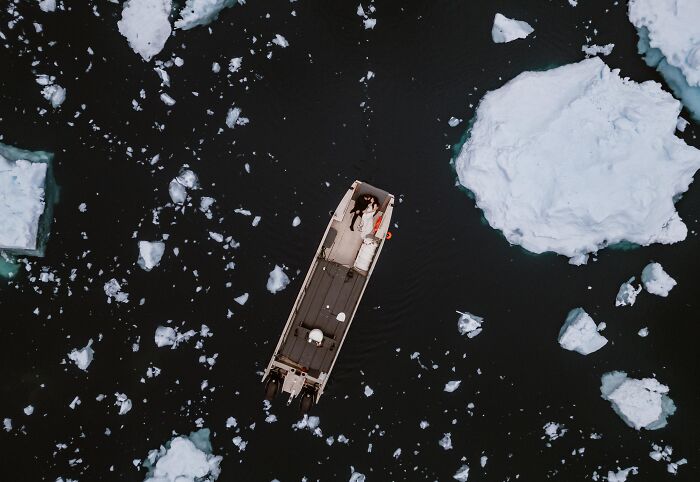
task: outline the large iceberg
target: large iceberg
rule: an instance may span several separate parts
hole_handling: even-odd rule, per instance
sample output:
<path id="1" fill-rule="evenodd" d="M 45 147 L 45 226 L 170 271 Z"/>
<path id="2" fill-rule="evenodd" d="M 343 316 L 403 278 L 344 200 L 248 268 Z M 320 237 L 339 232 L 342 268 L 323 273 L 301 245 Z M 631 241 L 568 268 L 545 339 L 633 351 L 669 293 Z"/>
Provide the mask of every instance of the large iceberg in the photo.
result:
<path id="1" fill-rule="evenodd" d="M 620 77 L 618 70 L 611 70 L 599 57 L 541 72 L 524 72 L 497 90 L 487 93 L 480 102 L 470 134 L 454 163 L 460 183 L 474 193 L 476 201 L 491 226 L 502 231 L 510 243 L 517 244 L 534 253 L 553 251 L 571 258 L 574 264 L 586 263 L 588 254 L 611 244 L 626 241 L 637 244 L 672 243 L 685 239 L 688 229 L 675 210 L 674 199 L 687 190 L 700 163 L 700 151 L 686 144 L 674 134 L 682 105 L 655 82 L 638 83 Z"/>
<path id="2" fill-rule="evenodd" d="M 657 69 L 674 92 L 688 108 L 696 121 L 700 122 L 700 27 L 700 3 L 696 0 L 629 0 L 628 19 L 637 29 L 639 36 L 638 50 L 648 65 Z"/>
<path id="3" fill-rule="evenodd" d="M 127 40 L 132 49 L 142 57 L 145 61 L 149 61 L 162 50 L 172 31 L 169 19 L 172 6 L 171 0 L 127 0 L 123 6 L 121 21 L 117 21 L 118 30 Z"/>
<path id="4" fill-rule="evenodd" d="M 563 348 L 571 351 L 575 351 L 583 355 L 587 355 L 598 350 L 607 344 L 608 339 L 598 333 L 600 329 L 589 315 L 581 308 L 575 308 L 569 312 L 564 324 L 560 330 L 558 339 L 559 343 Z"/>
<path id="5" fill-rule="evenodd" d="M 654 378 L 648 378 L 640 379 L 628 378 L 625 372 L 615 371 L 604 374 L 601 379 L 601 396 L 606 400 L 610 401 L 615 411 L 629 426 L 638 430 L 642 428 L 652 430 L 664 427 L 667 423 L 667 418 L 675 413 L 676 408 L 673 402 L 667 395 L 669 387 L 660 383 Z"/>
<path id="6" fill-rule="evenodd" d="M 159 449 L 151 450 L 143 464 L 149 471 L 144 482 L 212 482 L 218 479 L 221 472 L 220 465 L 223 457 L 213 455 L 209 429 L 204 428 L 192 433 L 187 437 L 183 436 L 175 437 Z"/>
<path id="7" fill-rule="evenodd" d="M 51 161 L 53 157 L 51 153 L 39 151 L 35 152 L 19 149 L 0 143 L 0 253 L 5 253 L 0 260 L 0 264 L 11 266 L 9 255 L 16 254 L 38 256 L 43 256 L 50 229 L 50 224 L 53 217 L 53 205 L 57 200 L 58 190 L 53 177 Z M 0 274 L 13 275 L 16 270 L 2 266 L 0 270 Z"/>

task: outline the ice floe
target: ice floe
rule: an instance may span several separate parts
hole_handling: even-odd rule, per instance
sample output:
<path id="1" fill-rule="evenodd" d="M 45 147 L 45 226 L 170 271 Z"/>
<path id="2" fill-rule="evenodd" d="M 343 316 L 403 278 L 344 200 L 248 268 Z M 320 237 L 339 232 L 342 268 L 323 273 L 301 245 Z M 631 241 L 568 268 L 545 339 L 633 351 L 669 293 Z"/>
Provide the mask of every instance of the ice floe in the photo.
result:
<path id="1" fill-rule="evenodd" d="M 195 432 L 192 432 L 188 437 L 182 436 L 175 437 L 159 449 L 151 450 L 142 465 L 149 470 L 144 482 L 212 482 L 218 479 L 221 472 L 220 465 L 223 457 L 213 455 L 209 429 L 203 428 Z"/>
<path id="2" fill-rule="evenodd" d="M 184 166 L 180 170 L 179 175 L 170 181 L 168 190 L 172 201 L 177 204 L 184 204 L 187 199 L 188 190 L 199 188 L 199 183 L 198 176 L 190 169 Z"/>
<path id="3" fill-rule="evenodd" d="M 180 12 L 180 18 L 174 22 L 174 26 L 179 29 L 187 30 L 202 25 L 208 24 L 217 19 L 220 12 L 224 9 L 232 6 L 236 3 L 244 3 L 244 0 L 187 0 L 185 5 Z"/>
<path id="4" fill-rule="evenodd" d="M 91 346 L 94 340 L 90 339 L 85 347 L 79 349 L 75 348 L 68 354 L 68 358 L 81 370 L 86 371 L 93 359 L 94 355 L 94 351 Z"/>
<path id="5" fill-rule="evenodd" d="M 631 277 L 630 279 L 621 285 L 617 294 L 615 302 L 615 306 L 630 306 L 634 305 L 637 295 L 642 291 L 642 287 L 640 284 L 636 289 L 633 284 L 635 277 Z"/>
<path id="6" fill-rule="evenodd" d="M 468 312 L 464 312 L 456 311 L 460 316 L 458 320 L 458 330 L 461 336 L 466 334 L 470 339 L 474 337 L 481 333 L 482 329 L 481 327 L 484 320 L 482 317 L 472 314 Z"/>
<path id="7" fill-rule="evenodd" d="M 619 467 L 617 471 L 608 471 L 607 476 L 607 482 L 626 482 L 628 477 L 630 474 L 635 475 L 639 472 L 637 467 L 630 467 L 625 469 L 619 469 Z"/>
<path id="8" fill-rule="evenodd" d="M 645 289 L 650 293 L 663 297 L 667 297 L 669 293 L 677 283 L 672 277 L 667 274 L 659 263 L 653 262 L 646 266 L 643 270 L 641 278 Z"/>
<path id="9" fill-rule="evenodd" d="M 104 291 L 107 296 L 107 301 L 109 304 L 113 300 L 120 303 L 128 303 L 128 293 L 122 291 L 122 286 L 114 277 L 104 284 Z"/>
<path id="10" fill-rule="evenodd" d="M 119 407 L 118 415 L 124 415 L 131 410 L 133 405 L 131 401 L 126 394 L 117 392 L 115 395 L 116 399 L 114 404 Z"/>
<path id="11" fill-rule="evenodd" d="M 121 20 L 117 22 L 118 30 L 127 40 L 131 48 L 142 57 L 145 61 L 149 61 L 162 50 L 172 31 L 169 19 L 172 6 L 171 0 L 127 0 L 123 5 Z"/>
<path id="12" fill-rule="evenodd" d="M 675 93 L 692 113 L 695 120 L 700 122 L 700 37 L 698 27 L 700 16 L 700 2 L 689 0 L 630 0 L 628 8 L 629 21 L 637 28 L 639 36 L 638 50 L 648 65 L 657 69 Z"/>
<path id="13" fill-rule="evenodd" d="M 284 274 L 283 268 L 278 265 L 275 265 L 275 268 L 270 272 L 266 287 L 269 292 L 274 294 L 284 289 L 288 285 L 290 281 L 285 272 Z"/>
<path id="14" fill-rule="evenodd" d="M 496 43 L 506 43 L 517 39 L 521 39 L 525 38 L 535 30 L 526 22 L 513 19 L 506 17 L 500 13 L 496 13 L 494 19 L 492 30 L 492 40 Z"/>
<path id="15" fill-rule="evenodd" d="M 598 56 L 580 62 L 541 72 L 524 72 L 497 90 L 487 93 L 480 102 L 470 134 L 454 163 L 460 183 L 472 192 L 490 225 L 502 231 L 508 241 L 535 253 L 551 251 L 570 257 L 575 264 L 586 263 L 587 255 L 611 244 L 626 241 L 639 244 L 672 243 L 685 239 L 688 229 L 675 210 L 674 199 L 687 190 L 700 163 L 700 150 L 687 145 L 674 134 L 681 104 L 653 81 L 638 83 L 620 77 L 618 70 L 611 70 Z"/>
<path id="16" fill-rule="evenodd" d="M 561 424 L 554 422 L 548 422 L 542 427 L 546 435 L 542 438 L 546 437 L 549 441 L 553 441 L 564 436 L 568 429 Z"/>
<path id="17" fill-rule="evenodd" d="M 138 241 L 139 253 L 139 257 L 137 262 L 140 267 L 146 271 L 149 271 L 158 265 L 165 251 L 165 243 L 157 241 L 153 242 L 145 241 Z"/>
<path id="18" fill-rule="evenodd" d="M 163 326 L 157 326 L 154 337 L 155 344 L 159 347 L 170 346 L 173 350 L 181 343 L 187 341 L 197 333 L 193 330 L 188 330 L 187 332 L 181 333 L 175 328 Z"/>
<path id="19" fill-rule="evenodd" d="M 449 393 L 453 392 L 460 386 L 461 382 L 461 380 L 454 380 L 446 383 L 444 387 L 444 391 Z"/>
<path id="20" fill-rule="evenodd" d="M 438 442 L 441 447 L 445 450 L 450 450 L 453 448 L 451 438 L 451 433 L 444 433 L 443 437 Z"/>
<path id="21" fill-rule="evenodd" d="M 50 101 L 53 108 L 57 108 L 65 101 L 67 94 L 67 89 L 55 83 L 56 80 L 54 76 L 45 75 L 44 73 L 36 76 L 36 82 L 43 87 L 42 92 L 41 93 L 46 100 Z"/>
<path id="22" fill-rule="evenodd" d="M 610 401 L 615 411 L 629 426 L 638 430 L 642 428 L 652 430 L 664 427 L 667 423 L 667 418 L 675 412 L 676 408 L 672 400 L 668 397 L 669 387 L 660 383 L 654 378 L 648 378 L 640 379 L 628 378 L 626 372 L 614 371 L 603 375 L 601 379 L 601 396 L 606 400 Z"/>
<path id="23" fill-rule="evenodd" d="M 600 55 L 606 56 L 611 54 L 615 44 L 610 43 L 603 46 L 597 45 L 595 44 L 582 46 L 582 50 L 587 56 L 591 56 Z"/>
<path id="24" fill-rule="evenodd" d="M 667 472 L 676 475 L 679 467 L 688 463 L 687 458 L 682 458 L 673 463 L 671 456 L 673 452 L 673 448 L 667 444 L 663 447 L 656 444 L 652 444 L 652 450 L 649 455 L 652 459 L 658 462 L 660 461 L 667 462 Z"/>
<path id="25" fill-rule="evenodd" d="M 608 340 L 603 336 L 599 334 L 603 324 L 597 325 L 589 315 L 581 308 L 575 308 L 569 312 L 563 326 L 560 330 L 558 340 L 562 348 L 585 355 L 595 352 L 607 344 Z"/>
<path id="26" fill-rule="evenodd" d="M 469 466 L 465 464 L 464 463 L 457 471 L 453 476 L 454 479 L 460 482 L 465 482 L 468 480 L 469 472 Z"/>

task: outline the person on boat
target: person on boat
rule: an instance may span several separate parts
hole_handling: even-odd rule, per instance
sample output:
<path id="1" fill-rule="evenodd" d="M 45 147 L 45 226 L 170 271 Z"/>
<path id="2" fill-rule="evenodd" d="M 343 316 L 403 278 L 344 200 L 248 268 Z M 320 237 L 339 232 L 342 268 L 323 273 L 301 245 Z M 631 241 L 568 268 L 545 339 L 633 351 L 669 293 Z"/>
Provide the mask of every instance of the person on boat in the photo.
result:
<path id="1" fill-rule="evenodd" d="M 353 209 L 349 212 L 353 214 L 351 221 L 350 228 L 354 232 L 354 225 L 357 218 L 361 217 L 363 213 L 374 200 L 376 203 L 376 197 L 369 194 L 359 195 L 355 203 Z"/>
<path id="2" fill-rule="evenodd" d="M 378 201 L 377 203 L 375 197 L 368 205 L 363 212 L 361 218 L 360 227 L 361 237 L 365 238 L 371 235 L 373 231 L 374 223 L 374 215 L 378 212 L 379 206 Z"/>

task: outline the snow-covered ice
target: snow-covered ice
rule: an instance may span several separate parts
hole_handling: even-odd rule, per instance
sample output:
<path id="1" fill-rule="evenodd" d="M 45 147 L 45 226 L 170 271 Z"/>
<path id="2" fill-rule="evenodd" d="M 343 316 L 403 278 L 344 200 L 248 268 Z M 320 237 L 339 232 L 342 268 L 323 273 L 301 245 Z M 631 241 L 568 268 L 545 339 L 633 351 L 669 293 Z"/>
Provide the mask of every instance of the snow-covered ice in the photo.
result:
<path id="1" fill-rule="evenodd" d="M 631 277 L 631 278 L 621 285 L 617 294 L 615 302 L 615 306 L 630 306 L 634 305 L 637 295 L 642 291 L 642 287 L 640 284 L 636 289 L 633 284 L 635 277 Z"/>
<path id="2" fill-rule="evenodd" d="M 454 163 L 460 183 L 474 193 L 476 201 L 491 226 L 502 231 L 510 244 L 517 244 L 534 253 L 553 251 L 571 258 L 578 264 L 585 263 L 588 254 L 611 244 L 626 241 L 639 244 L 672 243 L 685 239 L 688 229 L 675 210 L 674 199 L 687 190 L 700 163 L 700 150 L 687 145 L 674 134 L 681 104 L 653 81 L 638 83 L 620 77 L 618 70 L 611 70 L 598 56 L 580 62 L 541 72 L 524 72 L 497 90 L 487 93 L 480 102 L 470 134 Z"/>
<path id="3" fill-rule="evenodd" d="M 461 336 L 466 334 L 470 339 L 474 337 L 481 333 L 482 329 L 481 327 L 484 320 L 482 317 L 473 314 L 468 312 L 462 312 L 456 311 L 460 316 L 458 320 L 458 330 Z"/>
<path id="4" fill-rule="evenodd" d="M 195 432 L 192 432 L 188 437 L 182 436 L 175 437 L 159 449 L 151 450 L 143 464 L 149 471 L 144 482 L 192 482 L 196 481 L 211 482 L 216 481 L 221 473 L 220 463 L 223 457 L 213 455 L 210 439 L 210 430 L 205 427 Z"/>
<path id="5" fill-rule="evenodd" d="M 172 6 L 171 0 L 127 0 L 123 5 L 121 20 L 117 22 L 118 30 L 127 40 L 131 48 L 142 57 L 145 61 L 149 61 L 162 50 L 172 31 L 169 19 Z"/>
<path id="6" fill-rule="evenodd" d="M 669 293 L 677 283 L 672 277 L 667 274 L 659 263 L 653 262 L 646 266 L 643 270 L 641 278 L 645 289 L 650 293 L 658 295 L 658 296 L 667 297 Z"/>
<path id="7" fill-rule="evenodd" d="M 287 275 L 279 265 L 275 265 L 275 268 L 269 273 L 269 277 L 266 286 L 268 291 L 274 294 L 284 289 L 288 285 L 290 281 Z"/>
<path id="8" fill-rule="evenodd" d="M 56 0 L 39 0 L 39 6 L 42 11 L 47 12 L 54 12 L 56 9 Z"/>
<path id="9" fill-rule="evenodd" d="M 610 401 L 616 413 L 630 426 L 638 430 L 642 428 L 652 430 L 664 427 L 667 423 L 667 418 L 675 412 L 676 408 L 672 400 L 668 397 L 669 387 L 660 383 L 654 378 L 648 378 L 640 379 L 628 378 L 626 372 L 615 371 L 604 374 L 601 379 L 601 396 L 606 400 Z"/>
<path id="10" fill-rule="evenodd" d="M 492 30 L 492 40 L 496 43 L 504 43 L 519 39 L 525 38 L 533 32 L 534 30 L 527 22 L 513 19 L 506 17 L 499 13 L 495 14 Z"/>
<path id="11" fill-rule="evenodd" d="M 187 0 L 185 5 L 180 12 L 180 18 L 174 22 L 174 26 L 179 29 L 187 30 L 202 25 L 208 24 L 217 19 L 220 12 L 225 8 L 230 7 L 237 2 L 244 3 L 242 0 Z"/>
<path id="12" fill-rule="evenodd" d="M 585 355 L 595 352 L 607 344 L 608 339 L 598 333 L 601 328 L 593 320 L 582 308 L 575 308 L 569 312 L 563 326 L 560 330 L 558 340 L 562 348 Z"/>
<path id="13" fill-rule="evenodd" d="M 33 250 L 37 248 L 37 238 L 40 218 L 44 211 L 45 184 L 48 164 L 19 159 L 15 161 L 8 160 L 0 154 L 0 249 L 10 249 Z"/>
<path id="14" fill-rule="evenodd" d="M 619 469 L 616 471 L 608 471 L 607 476 L 607 482 L 626 482 L 628 477 L 630 474 L 635 475 L 639 472 L 637 467 L 630 467 L 625 469 Z"/>
<path id="15" fill-rule="evenodd" d="M 648 65 L 655 68 L 660 72 L 674 92 L 688 108 L 696 121 L 700 122 L 700 31 L 698 27 L 700 16 L 700 2 L 693 0 L 630 0 L 628 8 L 629 21 L 637 28 L 639 36 L 638 50 Z"/>
<path id="16" fill-rule="evenodd" d="M 138 241 L 139 253 L 139 257 L 137 262 L 140 267 L 146 271 L 150 271 L 159 264 L 165 250 L 165 243 L 157 241 L 153 242 L 145 241 Z"/>
<path id="17" fill-rule="evenodd" d="M 91 346 L 94 340 L 90 339 L 85 347 L 79 349 L 75 348 L 68 354 L 68 358 L 81 370 L 86 371 L 93 359 L 94 355 L 94 351 Z"/>

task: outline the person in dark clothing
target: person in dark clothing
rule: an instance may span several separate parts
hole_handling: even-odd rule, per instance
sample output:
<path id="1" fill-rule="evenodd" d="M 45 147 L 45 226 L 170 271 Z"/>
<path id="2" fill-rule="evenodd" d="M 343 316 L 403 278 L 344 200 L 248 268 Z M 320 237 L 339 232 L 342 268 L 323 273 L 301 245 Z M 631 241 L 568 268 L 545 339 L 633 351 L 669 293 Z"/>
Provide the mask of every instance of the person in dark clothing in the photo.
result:
<path id="1" fill-rule="evenodd" d="M 371 203 L 378 204 L 378 200 L 376 196 L 368 194 L 359 195 L 352 210 L 349 212 L 353 214 L 351 221 L 350 229 L 354 232 L 354 225 L 357 218 L 361 217 L 363 213 Z"/>

